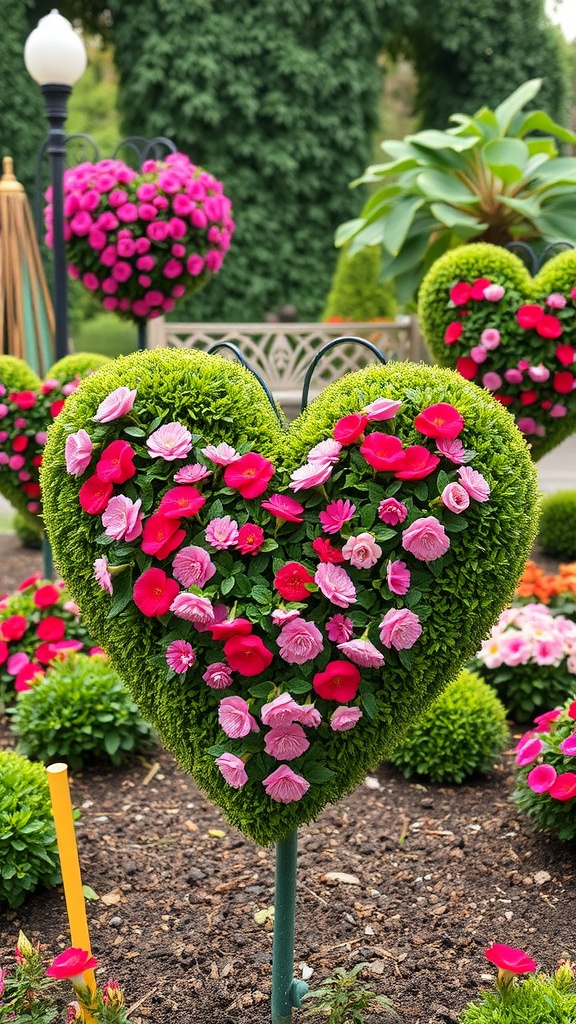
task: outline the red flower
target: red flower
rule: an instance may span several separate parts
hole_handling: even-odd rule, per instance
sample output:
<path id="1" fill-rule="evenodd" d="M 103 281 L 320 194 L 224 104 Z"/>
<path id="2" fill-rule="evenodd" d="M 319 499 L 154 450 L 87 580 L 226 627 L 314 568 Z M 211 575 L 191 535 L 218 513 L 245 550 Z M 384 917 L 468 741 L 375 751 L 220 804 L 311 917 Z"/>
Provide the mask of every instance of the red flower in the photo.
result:
<path id="1" fill-rule="evenodd" d="M 58 654 L 58 648 L 52 643 L 46 642 L 39 645 L 34 652 L 34 656 L 38 662 L 39 662 L 43 665 L 48 665 Z"/>
<path id="2" fill-rule="evenodd" d="M 55 586 L 48 584 L 38 589 L 35 593 L 33 599 L 34 603 L 40 610 L 51 606 L 57 603 L 61 592 Z"/>
<path id="3" fill-rule="evenodd" d="M 131 445 L 122 440 L 115 440 L 104 449 L 96 466 L 96 474 L 103 482 L 121 484 L 132 478 L 136 472 L 136 468 L 133 464 L 135 453 Z"/>
<path id="4" fill-rule="evenodd" d="M 40 496 L 41 490 L 40 484 L 33 481 L 22 483 L 22 490 L 30 499 L 34 499 Z"/>
<path id="5" fill-rule="evenodd" d="M 375 469 L 381 471 L 394 471 L 402 467 L 404 459 L 404 453 L 401 440 L 395 436 L 378 432 L 374 432 L 366 436 L 360 448 L 361 453 L 369 464 Z"/>
<path id="6" fill-rule="evenodd" d="M 0 639 L 0 665 L 5 663 L 7 661 L 9 654 L 9 649 L 7 643 Z"/>
<path id="7" fill-rule="evenodd" d="M 538 399 L 538 395 L 537 390 L 531 389 L 526 391 L 525 391 L 520 394 L 520 401 L 523 406 L 534 404 Z"/>
<path id="8" fill-rule="evenodd" d="M 481 277 L 473 282 L 471 292 L 471 299 L 478 301 L 484 299 L 484 290 L 492 283 L 489 279 Z"/>
<path id="9" fill-rule="evenodd" d="M 110 483 L 106 483 L 93 474 L 82 486 L 79 492 L 79 502 L 84 511 L 91 515 L 97 515 L 104 511 L 113 492 L 113 485 Z"/>
<path id="10" fill-rule="evenodd" d="M 344 416 L 335 423 L 333 430 L 333 436 L 336 441 L 343 445 L 348 445 L 354 442 L 363 434 L 368 422 L 368 417 L 359 413 Z"/>
<path id="11" fill-rule="evenodd" d="M 218 640 L 227 640 L 235 636 L 248 636 L 252 631 L 252 623 L 247 619 L 240 617 L 232 620 L 225 620 L 221 622 L 208 624 L 207 627 L 211 634 L 213 639 Z"/>
<path id="12" fill-rule="evenodd" d="M 456 366 L 457 371 L 467 380 L 473 380 L 477 373 L 479 368 L 475 361 L 471 357 L 465 356 L 457 359 Z"/>
<path id="13" fill-rule="evenodd" d="M 226 467 L 224 473 L 224 480 L 227 486 L 239 491 L 242 497 L 249 499 L 257 497 L 264 492 L 270 480 L 274 474 L 274 467 L 272 463 L 257 453 L 249 452 Z"/>
<path id="14" fill-rule="evenodd" d="M 560 371 L 554 374 L 553 385 L 555 391 L 561 394 L 568 394 L 573 390 L 574 376 L 570 371 Z"/>
<path id="15" fill-rule="evenodd" d="M 26 410 L 32 408 L 36 403 L 37 397 L 35 393 L 31 391 L 25 391 L 18 393 L 13 393 L 8 397 L 22 410 Z"/>
<path id="16" fill-rule="evenodd" d="M 321 698 L 346 703 L 354 699 L 360 685 L 361 675 L 358 667 L 350 662 L 336 660 L 328 663 L 324 671 L 315 674 L 312 681 L 313 689 Z"/>
<path id="17" fill-rule="evenodd" d="M 263 642 L 259 637 L 252 635 L 245 636 L 233 636 L 224 644 L 224 652 L 228 663 L 231 669 L 238 672 L 243 676 L 254 676 L 259 674 L 269 667 L 273 659 L 273 655 L 265 646 Z"/>
<path id="18" fill-rule="evenodd" d="M 556 347 L 555 352 L 556 357 L 563 366 L 568 367 L 574 363 L 576 355 L 575 350 L 571 345 L 561 344 Z"/>
<path id="19" fill-rule="evenodd" d="M 30 661 L 17 673 L 15 680 L 14 687 L 17 692 L 23 692 L 31 689 L 30 683 L 34 680 L 40 678 L 45 674 L 43 668 L 37 663 Z"/>
<path id="20" fill-rule="evenodd" d="M 14 452 L 19 453 L 25 451 L 28 446 L 29 438 L 24 435 L 18 435 L 12 442 L 12 448 Z"/>
<path id="21" fill-rule="evenodd" d="M 42 574 L 39 572 L 37 572 L 20 583 L 17 589 L 21 592 L 33 585 L 37 582 L 42 578 Z"/>
<path id="22" fill-rule="evenodd" d="M 344 562 L 344 558 L 340 550 L 333 546 L 328 538 L 318 537 L 312 543 L 312 547 L 322 562 L 336 564 Z"/>
<path id="23" fill-rule="evenodd" d="M 167 613 L 174 599 L 179 592 L 179 584 L 173 579 L 167 576 L 165 572 L 158 568 L 150 568 L 139 577 L 134 586 L 133 599 L 136 606 L 146 617 L 159 617 Z"/>
<path id="24" fill-rule="evenodd" d="M 438 403 L 423 410 L 414 420 L 414 425 L 418 431 L 426 436 L 434 438 L 455 439 L 461 431 L 464 425 L 464 419 L 455 407 L 447 403 Z"/>
<path id="25" fill-rule="evenodd" d="M 42 455 L 38 455 L 33 457 L 32 461 L 32 465 L 35 467 L 40 467 L 42 464 L 43 459 Z"/>
<path id="26" fill-rule="evenodd" d="M 537 966 L 534 960 L 528 956 L 525 952 L 519 949 L 502 944 L 493 944 L 490 948 L 485 951 L 485 957 L 499 969 L 508 971 L 515 974 L 522 974 L 534 972 Z"/>
<path id="27" fill-rule="evenodd" d="M 572 719 L 572 720 L 576 720 L 576 700 L 573 700 L 568 707 L 567 712 L 568 717 Z"/>
<path id="28" fill-rule="evenodd" d="M 453 344 L 460 339 L 463 332 L 463 324 L 458 321 L 452 321 L 447 327 L 444 336 L 444 342 L 447 344 Z"/>
<path id="29" fill-rule="evenodd" d="M 59 399 L 52 403 L 50 407 L 50 412 L 53 419 L 57 417 L 61 411 L 65 403 L 65 399 Z"/>
<path id="30" fill-rule="evenodd" d="M 541 306 L 534 304 L 528 304 L 521 307 L 516 314 L 517 321 L 520 327 L 524 329 L 534 329 L 539 321 L 545 316 L 544 311 Z"/>
<path id="31" fill-rule="evenodd" d="M 276 574 L 274 580 L 274 585 L 280 595 L 284 600 L 291 601 L 305 601 L 310 595 L 310 591 L 306 589 L 306 584 L 313 584 L 313 578 L 305 567 L 299 563 L 295 562 L 289 562 L 280 568 Z"/>
<path id="32" fill-rule="evenodd" d="M 555 339 L 561 336 L 562 332 L 562 325 L 560 321 L 556 316 L 549 314 L 545 314 L 540 318 L 536 324 L 536 332 L 542 337 L 546 339 Z"/>
<path id="33" fill-rule="evenodd" d="M 401 469 L 393 474 L 397 479 L 408 480 L 420 480 L 424 478 L 434 471 L 440 461 L 439 457 L 428 451 L 428 449 L 420 445 L 413 445 L 404 450 L 404 459 Z"/>
<path id="34" fill-rule="evenodd" d="M 507 406 L 512 404 L 514 400 L 513 396 L 509 396 L 503 395 L 496 393 L 494 393 L 492 397 L 503 405 Z"/>
<path id="35" fill-rule="evenodd" d="M 304 511 L 304 507 L 288 495 L 280 494 L 273 494 L 267 499 L 261 502 L 261 506 L 277 518 L 287 521 L 294 522 L 303 522 L 303 518 L 300 514 Z"/>
<path id="36" fill-rule="evenodd" d="M 21 615 L 14 615 L 0 622 L 0 636 L 3 640 L 8 642 L 16 640 L 20 640 L 26 631 L 28 624 L 27 619 Z"/>
<path id="37" fill-rule="evenodd" d="M 66 622 L 62 619 L 56 616 L 46 616 L 38 625 L 36 629 L 36 633 L 40 640 L 50 642 L 59 641 L 64 638 L 66 631 Z"/>
<path id="38" fill-rule="evenodd" d="M 467 282 L 459 282 L 450 289 L 450 299 L 455 306 L 465 305 L 471 297 L 472 289 L 471 285 Z"/>
<path id="39" fill-rule="evenodd" d="M 81 974 L 88 969 L 92 969 L 98 966 L 97 960 L 88 952 L 80 948 L 70 947 L 55 957 L 51 965 L 46 971 L 46 975 L 59 980 L 69 979 Z"/>
<path id="40" fill-rule="evenodd" d="M 193 486 L 185 485 L 173 488 L 164 495 L 158 509 L 157 514 L 161 515 L 168 519 L 178 519 L 181 517 L 191 517 L 196 515 L 206 502 L 206 498 Z"/>
<path id="41" fill-rule="evenodd" d="M 260 550 L 264 542 L 264 533 L 261 527 L 252 523 L 246 523 L 240 529 L 238 534 L 237 547 L 243 555 L 249 554 L 256 555 Z"/>
<path id="42" fill-rule="evenodd" d="M 565 802 L 576 797 L 576 773 L 568 771 L 563 773 L 558 774 L 552 785 L 548 791 L 549 796 L 559 801 Z"/>
<path id="43" fill-rule="evenodd" d="M 144 553 L 153 555 L 159 559 L 165 558 L 181 544 L 186 535 L 185 530 L 181 529 L 179 519 L 170 519 L 156 512 L 146 521 L 143 530 L 141 548 Z"/>

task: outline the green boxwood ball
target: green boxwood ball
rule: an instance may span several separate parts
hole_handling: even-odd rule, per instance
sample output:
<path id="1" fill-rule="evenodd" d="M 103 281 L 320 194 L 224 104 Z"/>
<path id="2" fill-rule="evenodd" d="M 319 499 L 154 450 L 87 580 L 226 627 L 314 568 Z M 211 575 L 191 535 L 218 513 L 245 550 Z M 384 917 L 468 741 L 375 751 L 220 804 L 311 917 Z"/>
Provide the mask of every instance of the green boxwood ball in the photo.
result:
<path id="1" fill-rule="evenodd" d="M 545 553 L 551 556 L 570 562 L 576 560 L 576 490 L 563 490 L 541 498 L 541 515 L 539 528 L 538 541 Z"/>
<path id="2" fill-rule="evenodd" d="M 53 887 L 59 883 L 60 875 L 56 836 L 52 815 L 48 784 L 44 767 L 30 762 L 27 758 L 11 751 L 0 751 L 0 903 L 5 902 L 12 908 L 20 906 L 28 895 L 39 886 Z"/>

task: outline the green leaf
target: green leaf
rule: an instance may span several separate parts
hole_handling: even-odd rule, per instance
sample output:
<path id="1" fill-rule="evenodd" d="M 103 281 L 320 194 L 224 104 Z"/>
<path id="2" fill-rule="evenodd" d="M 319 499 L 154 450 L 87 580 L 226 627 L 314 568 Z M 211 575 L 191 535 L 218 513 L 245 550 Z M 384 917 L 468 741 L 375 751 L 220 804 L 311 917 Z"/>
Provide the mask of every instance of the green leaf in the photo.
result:
<path id="1" fill-rule="evenodd" d="M 309 692 L 311 689 L 311 682 L 301 678 L 294 678 L 296 679 L 291 679 L 287 685 L 289 690 L 293 694 L 301 694 Z"/>
<path id="2" fill-rule="evenodd" d="M 364 248 L 379 244 L 382 242 L 387 221 L 384 216 L 374 223 L 368 224 L 365 222 L 365 227 L 352 239 L 349 250 L 349 255 L 352 256 Z"/>
<path id="3" fill-rule="evenodd" d="M 494 113 L 496 118 L 502 135 L 506 134 L 511 120 L 529 101 L 533 99 L 540 89 L 542 84 L 542 79 L 533 79 L 524 83 L 509 96 L 495 109 Z"/>
<path id="4" fill-rule="evenodd" d="M 279 545 L 278 546 L 278 542 L 271 537 L 268 537 L 264 542 L 260 550 L 263 552 L 269 552 L 277 549 Z"/>
<path id="5" fill-rule="evenodd" d="M 385 233 L 382 239 L 387 250 L 394 256 L 398 254 L 405 241 L 417 211 L 424 203 L 423 198 L 407 197 L 397 204 L 385 221 Z"/>
<path id="6" fill-rule="evenodd" d="M 438 170 L 428 169 L 418 175 L 416 180 L 418 186 L 427 198 L 455 204 L 473 205 L 478 204 L 480 200 L 479 196 L 471 192 L 458 178 Z"/>
<path id="7" fill-rule="evenodd" d="M 124 428 L 124 434 L 136 438 L 143 438 L 147 436 L 145 431 L 141 428 L 136 426 L 129 426 Z"/>
<path id="8" fill-rule="evenodd" d="M 438 220 L 443 224 L 458 233 L 460 237 L 474 237 L 480 235 L 487 228 L 486 224 L 480 222 L 478 218 L 456 209 L 444 203 L 433 203 L 431 206 L 431 211 Z M 463 236 L 459 232 L 467 233 Z"/>
<path id="9" fill-rule="evenodd" d="M 541 214 L 534 218 L 533 222 L 543 235 L 551 240 L 564 240 L 576 242 L 576 207 L 572 197 L 565 198 L 550 202 L 543 207 Z"/>
<path id="10" fill-rule="evenodd" d="M 337 247 L 341 247 L 357 234 L 364 226 L 364 222 L 363 218 L 354 218 L 356 219 L 349 220 L 338 226 L 335 233 L 334 240 L 334 245 Z"/>
<path id="11" fill-rule="evenodd" d="M 227 595 L 234 587 L 236 581 L 234 576 L 229 576 L 223 580 L 220 588 L 223 595 Z"/>
<path id="12" fill-rule="evenodd" d="M 373 693 L 367 692 L 362 694 L 361 700 L 367 717 L 373 720 L 377 717 L 378 711 L 378 706 L 376 698 Z"/>
<path id="13" fill-rule="evenodd" d="M 274 689 L 274 683 L 271 681 L 262 681 L 249 687 L 248 691 L 251 696 L 258 698 L 267 697 Z"/>
<path id="14" fill-rule="evenodd" d="M 535 131 L 547 133 L 553 135 L 561 141 L 574 144 L 576 143 L 576 135 L 568 129 L 563 127 L 552 120 L 548 113 L 542 110 L 536 110 L 526 114 L 515 131 L 516 137 L 521 138 L 531 132 Z"/>
<path id="15" fill-rule="evenodd" d="M 216 744 L 211 746 L 206 749 L 206 753 L 211 756 L 218 757 L 225 753 L 226 749 L 224 745 L 220 744 Z"/>
<path id="16" fill-rule="evenodd" d="M 308 781 L 315 784 L 319 784 L 327 781 L 334 776 L 334 772 L 318 762 L 311 762 L 305 766 L 304 770 Z"/>
<path id="17" fill-rule="evenodd" d="M 261 605 L 266 605 L 270 602 L 271 598 L 270 592 L 267 587 L 261 586 L 256 586 L 252 588 L 252 593 L 251 595 L 254 601 Z"/>
<path id="18" fill-rule="evenodd" d="M 535 176 L 536 180 L 545 183 L 576 183 L 576 158 L 570 157 L 560 157 L 549 161 L 540 168 Z"/>
<path id="19" fill-rule="evenodd" d="M 108 619 L 116 617 L 120 612 L 124 610 L 131 601 L 133 596 L 132 577 L 132 572 L 128 569 L 113 578 L 113 593 L 110 608 L 108 614 Z"/>
<path id="20" fill-rule="evenodd" d="M 456 136 L 448 133 L 433 129 L 428 129 L 406 137 L 406 141 L 415 146 L 419 146 L 427 149 L 436 150 L 448 149 L 457 152 L 465 151 L 474 147 L 477 143 L 477 137 Z"/>
<path id="21" fill-rule="evenodd" d="M 525 199 L 519 199 L 501 195 L 495 196 L 502 204 L 519 213 L 530 220 L 537 216 L 541 211 L 541 205 L 537 198 L 533 197 Z"/>
<path id="22" fill-rule="evenodd" d="M 526 144 L 519 139 L 496 139 L 489 142 L 483 147 L 482 155 L 485 162 L 492 172 L 506 184 L 512 183 L 522 179 L 524 169 L 528 161 L 530 154 Z"/>
<path id="23" fill-rule="evenodd" d="M 106 751 L 111 757 L 116 753 L 119 748 L 121 739 L 120 735 L 116 732 L 106 732 L 104 736 L 104 746 Z"/>
<path id="24" fill-rule="evenodd" d="M 418 166 L 418 162 L 415 157 L 411 156 L 403 159 L 394 160 L 384 164 L 370 165 L 366 170 L 362 176 L 351 182 L 351 186 L 355 187 L 359 184 L 367 184 L 381 181 L 383 177 L 398 174 Z"/>
<path id="25" fill-rule="evenodd" d="M 90 900 L 99 900 L 99 895 L 88 885 L 82 885 L 82 893 L 85 899 Z"/>

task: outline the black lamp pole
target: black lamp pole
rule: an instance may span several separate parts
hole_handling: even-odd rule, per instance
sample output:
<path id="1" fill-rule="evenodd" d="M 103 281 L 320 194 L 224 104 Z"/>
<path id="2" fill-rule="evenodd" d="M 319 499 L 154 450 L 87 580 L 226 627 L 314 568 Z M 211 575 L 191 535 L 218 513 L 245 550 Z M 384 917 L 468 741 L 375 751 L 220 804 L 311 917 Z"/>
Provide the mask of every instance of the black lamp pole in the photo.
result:
<path id="1" fill-rule="evenodd" d="M 46 114 L 49 124 L 48 147 L 52 192 L 53 226 L 53 291 L 55 326 L 55 356 L 57 361 L 68 355 L 67 264 L 64 231 L 64 201 L 63 180 L 65 164 L 66 144 L 65 125 L 67 114 L 67 105 L 72 86 L 60 84 L 41 85 L 41 91 L 44 98 Z"/>

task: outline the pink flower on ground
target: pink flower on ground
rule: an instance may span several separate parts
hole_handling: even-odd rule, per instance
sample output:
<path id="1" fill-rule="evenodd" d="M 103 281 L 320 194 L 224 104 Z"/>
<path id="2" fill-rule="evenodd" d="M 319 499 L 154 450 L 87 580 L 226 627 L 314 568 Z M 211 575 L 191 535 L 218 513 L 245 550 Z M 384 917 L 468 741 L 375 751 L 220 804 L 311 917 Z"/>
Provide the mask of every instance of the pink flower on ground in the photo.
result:
<path id="1" fill-rule="evenodd" d="M 166 652 L 166 660 L 170 668 L 179 674 L 185 673 L 195 661 L 196 656 L 191 644 L 183 640 L 175 640 L 170 643 Z"/>
<path id="2" fill-rule="evenodd" d="M 244 699 L 238 696 L 232 696 L 221 699 L 218 711 L 219 724 L 229 738 L 240 738 L 246 736 L 252 731 L 259 732 L 259 727 L 255 719 L 250 713 L 248 704 Z"/>
<path id="3" fill-rule="evenodd" d="M 216 689 L 224 689 L 231 685 L 233 681 L 232 672 L 229 666 L 225 663 L 216 662 L 209 665 L 202 677 L 209 687 Z"/>
<path id="4" fill-rule="evenodd" d="M 406 594 L 410 586 L 411 574 L 404 561 L 398 560 L 392 562 L 388 562 L 386 573 L 387 583 L 391 592 L 398 595 L 402 595 Z"/>
<path id="5" fill-rule="evenodd" d="M 289 723 L 272 728 L 265 736 L 265 752 L 279 761 L 289 761 L 302 755 L 308 748 L 310 744 L 301 725 L 296 723 Z"/>
<path id="6" fill-rule="evenodd" d="M 282 765 L 264 779 L 262 783 L 268 796 L 274 801 L 286 804 L 299 800 L 305 795 L 310 785 L 303 777 L 297 774 L 288 765 Z"/>
<path id="7" fill-rule="evenodd" d="M 90 463 L 92 455 L 92 442 L 89 436 L 85 430 L 81 429 L 75 433 L 68 436 L 65 443 L 65 457 L 67 472 L 77 477 L 81 475 L 86 469 Z"/>
<path id="8" fill-rule="evenodd" d="M 181 424 L 177 422 L 171 422 L 160 427 L 148 437 L 146 445 L 151 458 L 161 458 L 168 461 L 185 458 L 192 448 L 192 437 L 189 431 Z"/>
<path id="9" fill-rule="evenodd" d="M 344 559 L 349 560 L 352 566 L 359 569 L 368 569 L 374 566 L 382 554 L 382 548 L 377 544 L 373 535 L 367 532 L 364 532 L 356 536 L 350 537 L 343 547 L 342 552 Z"/>
<path id="10" fill-rule="evenodd" d="M 517 765 L 523 767 L 533 762 L 542 752 L 544 748 L 542 741 L 537 737 L 531 737 L 516 750 L 516 761 Z"/>
<path id="11" fill-rule="evenodd" d="M 173 561 L 172 568 L 174 577 L 186 588 L 194 585 L 201 588 L 216 574 L 216 568 L 205 549 L 192 545 L 180 549 Z"/>
<path id="12" fill-rule="evenodd" d="M 104 526 L 106 535 L 116 540 L 124 540 L 129 543 L 142 535 L 142 526 L 141 499 L 137 499 L 135 503 L 124 495 L 117 495 L 110 499 L 102 515 L 102 525 Z"/>
<path id="13" fill-rule="evenodd" d="M 458 439 L 437 439 L 437 449 L 443 456 L 456 465 L 463 463 L 466 459 L 466 452 L 462 442 Z"/>
<path id="14" fill-rule="evenodd" d="M 470 496 L 463 486 L 454 482 L 446 485 L 442 492 L 441 497 L 442 502 L 447 509 L 452 512 L 458 514 L 462 512 L 469 507 L 470 501 Z"/>
<path id="15" fill-rule="evenodd" d="M 225 516 L 220 518 L 216 518 L 209 523 L 206 529 L 205 534 L 206 542 L 212 546 L 219 550 L 224 550 L 237 544 L 239 531 L 237 522 L 229 516 Z"/>
<path id="16" fill-rule="evenodd" d="M 288 495 L 280 494 L 273 494 L 267 499 L 261 502 L 261 507 L 267 510 L 278 519 L 293 522 L 303 522 L 303 518 L 301 514 L 305 508 Z"/>
<path id="17" fill-rule="evenodd" d="M 481 473 L 467 466 L 463 466 L 458 469 L 458 474 L 460 478 L 460 482 L 472 499 L 482 502 L 488 500 L 490 493 L 490 486 Z"/>
<path id="18" fill-rule="evenodd" d="M 333 468 L 333 464 L 329 461 L 318 460 L 307 464 L 295 470 L 291 474 L 291 481 L 290 486 L 295 492 L 304 489 L 308 489 L 320 485 L 325 482 L 330 478 Z"/>
<path id="19" fill-rule="evenodd" d="M 107 423 L 117 419 L 125 415 L 130 412 L 133 406 L 138 389 L 131 390 L 127 387 L 123 386 L 116 389 L 101 402 L 93 419 L 98 422 L 103 423 Z"/>
<path id="20" fill-rule="evenodd" d="M 203 455 L 216 465 L 227 466 L 240 459 L 241 455 L 233 447 L 228 444 L 223 442 L 216 446 L 210 445 L 201 450 Z"/>
<path id="21" fill-rule="evenodd" d="M 230 753 L 225 753 L 216 758 L 215 762 L 225 780 L 232 788 L 239 789 L 243 787 L 248 781 L 248 776 L 246 772 L 244 762 L 238 757 Z"/>
<path id="22" fill-rule="evenodd" d="M 173 478 L 176 483 L 185 484 L 190 484 L 198 482 L 212 475 L 210 469 L 199 463 L 195 463 L 183 467 L 177 471 Z"/>
<path id="23" fill-rule="evenodd" d="M 408 609 L 390 609 L 386 614 L 379 625 L 380 635 L 380 640 L 385 647 L 400 650 L 411 648 L 421 635 L 422 629 L 418 615 Z"/>
<path id="24" fill-rule="evenodd" d="M 393 497 L 389 497 L 380 502 L 378 512 L 379 518 L 384 522 L 389 525 L 395 526 L 404 521 L 408 515 L 408 510 L 406 506 Z"/>
<path id="25" fill-rule="evenodd" d="M 346 641 L 337 645 L 339 650 L 355 664 L 363 667 L 374 668 L 380 668 L 384 663 L 384 656 L 371 642 L 367 640 L 358 639 Z"/>
<path id="26" fill-rule="evenodd" d="M 74 947 L 70 947 L 55 957 L 50 966 L 45 973 L 50 977 L 60 980 L 78 978 L 80 984 L 85 984 L 83 977 L 83 972 L 98 966 L 97 960 L 88 952 L 82 949 Z"/>
<path id="27" fill-rule="evenodd" d="M 214 618 L 214 612 L 210 599 L 195 594 L 185 593 L 179 593 L 174 599 L 169 609 L 178 617 L 194 623 L 199 622 L 203 624 L 213 622 Z"/>
<path id="28" fill-rule="evenodd" d="M 284 625 L 277 639 L 277 643 L 283 660 L 291 664 L 303 664 L 317 657 L 323 649 L 323 640 L 322 635 L 314 623 L 308 622 L 302 618 L 298 618 Z"/>
<path id="29" fill-rule="evenodd" d="M 528 774 L 526 778 L 527 785 L 536 793 L 544 793 L 548 791 L 556 779 L 557 773 L 553 766 L 548 764 L 541 764 L 532 769 Z"/>
<path id="30" fill-rule="evenodd" d="M 339 706 L 333 713 L 330 720 L 330 726 L 333 731 L 347 731 L 353 728 L 363 715 L 361 708 L 354 706 L 353 707 Z"/>
<path id="31" fill-rule="evenodd" d="M 326 625 L 326 630 L 329 640 L 335 643 L 341 643 L 349 640 L 353 636 L 354 627 L 351 619 L 346 617 L 340 613 L 336 613 L 327 620 Z"/>
<path id="32" fill-rule="evenodd" d="M 521 974 L 530 973 L 536 970 L 537 964 L 522 950 L 502 944 L 493 944 L 490 948 L 485 951 L 485 957 L 500 970 L 509 972 L 513 974 Z"/>
<path id="33" fill-rule="evenodd" d="M 325 510 L 319 513 L 319 519 L 325 533 L 333 534 L 337 533 L 345 523 L 352 518 L 356 510 L 356 506 L 347 500 L 339 499 L 330 503 Z"/>
<path id="34" fill-rule="evenodd" d="M 450 547 L 450 541 L 442 524 L 433 516 L 419 518 L 402 533 L 402 547 L 419 560 L 429 562 L 443 556 Z"/>
<path id="35" fill-rule="evenodd" d="M 381 421 L 393 418 L 402 406 L 403 402 L 384 398 L 380 398 L 367 405 L 362 409 L 362 413 L 367 417 L 369 421 Z"/>
<path id="36" fill-rule="evenodd" d="M 327 563 L 322 563 L 318 567 L 314 577 L 314 581 L 322 593 L 332 603 L 340 607 L 346 608 L 356 601 L 356 590 L 352 581 L 346 571 L 338 565 Z"/>
<path id="37" fill-rule="evenodd" d="M 108 561 L 106 557 L 100 557 L 95 560 L 93 564 L 93 571 L 94 577 L 99 586 L 111 596 L 113 592 L 112 578 L 108 569 Z"/>

